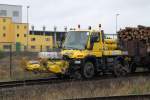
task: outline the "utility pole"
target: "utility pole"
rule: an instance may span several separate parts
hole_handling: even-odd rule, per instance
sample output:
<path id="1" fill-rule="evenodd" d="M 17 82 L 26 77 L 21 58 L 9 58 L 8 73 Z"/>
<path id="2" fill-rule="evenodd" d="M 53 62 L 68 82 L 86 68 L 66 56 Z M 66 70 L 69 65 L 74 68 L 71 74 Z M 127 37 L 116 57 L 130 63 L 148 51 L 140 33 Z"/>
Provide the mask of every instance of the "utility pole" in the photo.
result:
<path id="1" fill-rule="evenodd" d="M 10 59 L 10 78 L 12 78 L 12 44 L 10 42 L 10 48 L 9 46 L 10 50 L 10 55 L 9 53 Z"/>
<path id="2" fill-rule="evenodd" d="M 27 31 L 27 52 L 28 50 L 28 43 L 29 39 L 28 41 L 29 35 L 29 10 L 30 6 L 27 6 L 27 26 L 28 24 Z"/>
<path id="3" fill-rule="evenodd" d="M 54 26 L 54 45 L 55 49 L 56 47 L 57 42 L 56 44 L 57 41 L 57 37 L 56 32 L 57 28 L 58 27 Z"/>
<path id="4" fill-rule="evenodd" d="M 118 16 L 121 14 L 116 14 L 116 33 L 117 35 L 118 25 Z"/>

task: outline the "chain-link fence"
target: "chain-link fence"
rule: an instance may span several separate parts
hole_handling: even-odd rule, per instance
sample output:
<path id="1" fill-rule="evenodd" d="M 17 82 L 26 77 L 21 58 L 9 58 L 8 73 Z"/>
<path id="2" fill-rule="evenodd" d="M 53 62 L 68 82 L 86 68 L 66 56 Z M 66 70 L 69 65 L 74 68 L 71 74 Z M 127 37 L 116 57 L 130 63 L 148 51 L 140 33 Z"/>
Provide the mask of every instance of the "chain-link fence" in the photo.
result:
<path id="1" fill-rule="evenodd" d="M 26 79 L 39 78 L 45 77 L 49 77 L 50 73 L 38 73 L 36 74 L 32 72 L 29 72 L 25 71 L 24 66 L 23 64 L 22 66 L 22 62 L 25 58 L 28 62 L 28 60 L 33 60 L 37 59 L 38 53 L 39 52 L 46 52 L 55 51 L 57 50 L 58 52 L 58 49 L 53 50 L 50 46 L 42 45 L 43 46 L 39 45 L 35 46 L 32 45 L 27 47 L 27 46 L 11 43 L 0 43 L 0 81 L 18 80 Z"/>

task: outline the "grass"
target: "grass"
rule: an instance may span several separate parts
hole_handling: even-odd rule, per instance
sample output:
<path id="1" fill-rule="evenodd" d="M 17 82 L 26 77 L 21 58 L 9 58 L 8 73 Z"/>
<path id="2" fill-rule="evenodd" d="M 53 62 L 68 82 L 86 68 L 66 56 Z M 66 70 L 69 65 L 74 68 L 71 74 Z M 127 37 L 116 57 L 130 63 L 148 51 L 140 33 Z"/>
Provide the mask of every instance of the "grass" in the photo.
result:
<path id="1" fill-rule="evenodd" d="M 44 73 L 43 75 L 43 73 L 35 74 L 31 72 L 26 72 L 23 67 L 22 65 L 21 67 L 21 60 L 25 57 L 29 58 L 30 59 L 34 59 L 38 57 L 31 55 L 30 57 L 29 55 L 27 56 L 24 54 L 19 53 L 21 54 L 13 54 L 12 57 L 11 70 L 12 74 L 10 76 L 10 58 L 9 54 L 3 54 L 5 53 L 1 54 L 4 56 L 0 59 L 0 81 L 4 81 L 17 80 L 31 79 L 38 78 L 48 77 L 50 76 L 49 72 L 48 74 Z"/>
<path id="2" fill-rule="evenodd" d="M 149 77 L 133 77 L 128 79 L 124 78 L 112 79 L 108 79 L 96 81 L 77 82 L 72 82 L 56 84 L 47 85 L 29 86 L 21 87 L 10 89 L 6 89 L 0 90 L 0 97 L 4 99 L 2 100 L 55 100 L 66 99 L 91 97 L 108 96 L 115 96 L 133 94 L 139 94 L 150 93 L 150 81 Z"/>

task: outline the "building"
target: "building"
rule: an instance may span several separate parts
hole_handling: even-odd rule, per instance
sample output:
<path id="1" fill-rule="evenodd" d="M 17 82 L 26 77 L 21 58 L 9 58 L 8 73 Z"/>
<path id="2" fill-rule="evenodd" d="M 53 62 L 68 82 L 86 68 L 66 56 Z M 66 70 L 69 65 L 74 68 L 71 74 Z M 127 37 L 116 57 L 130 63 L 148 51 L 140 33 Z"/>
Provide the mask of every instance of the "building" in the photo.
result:
<path id="1" fill-rule="evenodd" d="M 27 39 L 28 28 L 28 24 L 26 23 L 15 23 L 11 20 L 13 19 L 9 17 L 0 17 L 0 50 L 5 51 L 9 51 L 10 49 L 10 45 L 12 49 L 12 51 L 20 51 L 26 49 L 27 42 L 26 38 Z"/>
<path id="2" fill-rule="evenodd" d="M 49 32 L 37 31 L 30 31 L 28 38 L 28 50 L 33 52 L 46 51 L 50 51 L 53 47 L 53 39 L 52 34 L 49 34 Z"/>
<path id="3" fill-rule="evenodd" d="M 30 51 L 51 51 L 54 47 L 57 48 L 60 46 L 65 37 L 65 33 L 67 32 L 59 31 L 61 32 L 56 31 L 58 32 L 50 31 L 45 31 L 33 30 L 29 32 L 28 43 L 28 47 Z M 56 34 L 56 44 L 58 45 L 55 45 L 54 40 L 55 40 L 54 37 L 55 35 L 53 34 Z"/>
<path id="4" fill-rule="evenodd" d="M 12 18 L 12 21 L 16 23 L 21 23 L 22 21 L 22 6 L 18 5 L 12 5 L 4 4 L 0 4 L 0 17 L 8 17 Z"/>
<path id="5" fill-rule="evenodd" d="M 14 34 L 13 32 L 14 37 L 14 41 L 16 49 L 16 51 L 23 51 L 27 50 L 27 42 L 28 28 L 28 24 L 26 23 L 14 23 L 13 26 L 13 30 Z"/>
<path id="6" fill-rule="evenodd" d="M 55 48 L 59 47 L 62 43 L 65 37 L 65 33 L 67 32 L 45 31 L 45 29 L 42 31 L 35 30 L 29 31 L 29 25 L 26 23 L 22 23 L 22 6 L 18 5 L 12 5 L 4 4 L 0 4 L 0 51 L 21 51 L 37 52 L 42 51 L 49 51 L 55 47 Z"/>

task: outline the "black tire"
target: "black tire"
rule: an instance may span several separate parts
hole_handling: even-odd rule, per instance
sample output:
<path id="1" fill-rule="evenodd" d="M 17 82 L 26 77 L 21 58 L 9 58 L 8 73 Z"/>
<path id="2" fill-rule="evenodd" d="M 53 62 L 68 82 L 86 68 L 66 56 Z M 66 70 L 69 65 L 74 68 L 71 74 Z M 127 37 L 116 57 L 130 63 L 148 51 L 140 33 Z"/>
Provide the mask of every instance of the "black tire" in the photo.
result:
<path id="1" fill-rule="evenodd" d="M 120 61 L 116 60 L 114 64 L 113 71 L 113 72 L 116 77 L 120 77 L 128 75 L 130 72 L 129 66 L 128 62 L 123 60 L 124 61 Z"/>
<path id="2" fill-rule="evenodd" d="M 95 68 L 92 62 L 85 62 L 84 66 L 82 68 L 82 74 L 83 78 L 88 79 L 90 79 L 94 77 L 95 73 Z"/>

